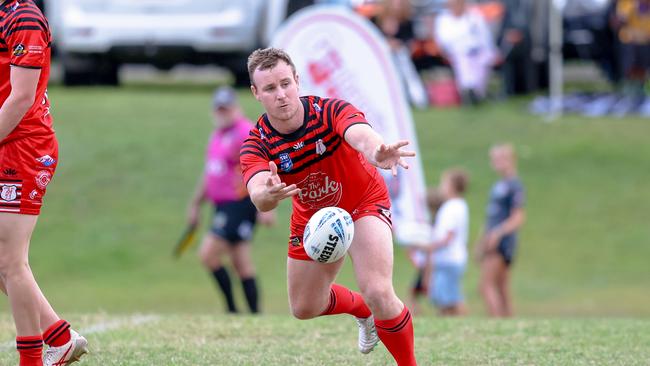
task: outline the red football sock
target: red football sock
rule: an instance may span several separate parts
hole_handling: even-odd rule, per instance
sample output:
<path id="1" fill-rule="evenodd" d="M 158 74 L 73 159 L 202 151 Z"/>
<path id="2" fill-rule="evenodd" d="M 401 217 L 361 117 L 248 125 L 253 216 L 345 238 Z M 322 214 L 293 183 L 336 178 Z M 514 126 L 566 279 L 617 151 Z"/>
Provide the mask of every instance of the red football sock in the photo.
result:
<path id="1" fill-rule="evenodd" d="M 412 366 L 417 365 L 414 353 L 414 342 L 412 318 L 410 312 L 405 306 L 401 313 L 396 318 L 385 320 L 379 320 L 375 319 L 375 324 L 378 336 L 383 343 L 394 358 L 399 366 Z"/>
<path id="2" fill-rule="evenodd" d="M 66 321 L 62 319 L 53 324 L 43 333 L 42 337 L 44 341 L 48 346 L 53 347 L 59 347 L 69 342 L 71 337 L 69 329 L 71 325 Z"/>
<path id="3" fill-rule="evenodd" d="M 332 284 L 330 292 L 330 298 L 328 306 L 324 312 L 320 315 L 329 315 L 347 313 L 359 318 L 368 318 L 371 314 L 371 312 L 360 294 L 350 290 L 343 286 L 336 284 Z"/>
<path id="4" fill-rule="evenodd" d="M 16 337 L 16 344 L 20 359 L 19 366 L 42 366 L 42 355 L 43 341 L 41 335 L 35 336 L 22 336 Z"/>

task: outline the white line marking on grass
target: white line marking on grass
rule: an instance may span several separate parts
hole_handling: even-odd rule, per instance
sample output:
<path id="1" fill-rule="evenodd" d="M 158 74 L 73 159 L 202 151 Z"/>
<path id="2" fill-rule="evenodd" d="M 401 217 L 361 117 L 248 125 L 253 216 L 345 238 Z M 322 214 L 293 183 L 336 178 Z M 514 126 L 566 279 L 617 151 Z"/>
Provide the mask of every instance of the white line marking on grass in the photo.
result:
<path id="1" fill-rule="evenodd" d="M 154 322 L 160 319 L 160 316 L 151 314 L 147 315 L 138 314 L 126 318 L 106 321 L 97 323 L 81 329 L 77 331 L 82 335 L 86 335 L 106 332 L 112 330 L 129 326 L 137 326 L 148 323 Z M 7 341 L 9 342 L 0 343 L 0 351 L 15 350 L 16 345 L 15 341 Z"/>

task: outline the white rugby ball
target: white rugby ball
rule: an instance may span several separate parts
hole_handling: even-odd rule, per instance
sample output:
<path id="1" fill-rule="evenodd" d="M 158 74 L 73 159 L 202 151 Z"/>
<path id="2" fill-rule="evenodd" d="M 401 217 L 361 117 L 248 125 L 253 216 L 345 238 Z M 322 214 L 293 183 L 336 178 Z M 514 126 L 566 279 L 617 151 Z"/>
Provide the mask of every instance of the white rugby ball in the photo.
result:
<path id="1" fill-rule="evenodd" d="M 333 263 L 344 257 L 352 242 L 354 235 L 354 224 L 350 214 L 346 211 L 337 207 L 325 207 L 316 212 L 310 219 L 306 225 L 303 237 L 303 242 L 304 248 L 309 257 L 318 262 L 323 263 Z"/>

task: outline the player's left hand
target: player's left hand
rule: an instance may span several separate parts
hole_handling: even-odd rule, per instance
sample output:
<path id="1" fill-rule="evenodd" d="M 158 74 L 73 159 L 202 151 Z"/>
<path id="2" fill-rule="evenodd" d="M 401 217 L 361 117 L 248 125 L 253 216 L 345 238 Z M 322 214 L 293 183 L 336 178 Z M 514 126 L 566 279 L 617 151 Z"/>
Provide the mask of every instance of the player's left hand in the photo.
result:
<path id="1" fill-rule="evenodd" d="M 386 170 L 390 169 L 394 177 L 397 175 L 397 167 L 398 165 L 405 169 L 410 167 L 402 157 L 413 157 L 417 154 L 413 151 L 406 151 L 400 149 L 405 146 L 406 146 L 410 143 L 404 139 L 393 144 L 382 144 L 377 147 L 374 154 L 374 161 L 376 166 Z"/>

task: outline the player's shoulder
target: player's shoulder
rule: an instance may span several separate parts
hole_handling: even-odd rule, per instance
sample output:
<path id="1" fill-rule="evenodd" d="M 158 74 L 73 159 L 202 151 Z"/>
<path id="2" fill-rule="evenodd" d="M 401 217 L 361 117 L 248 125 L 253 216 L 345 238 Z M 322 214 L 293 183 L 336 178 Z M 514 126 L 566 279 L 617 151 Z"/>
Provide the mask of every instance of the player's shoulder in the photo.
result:
<path id="1" fill-rule="evenodd" d="M 242 131 L 247 133 L 254 128 L 255 124 L 255 123 L 248 118 L 244 116 L 241 117 L 236 120 L 236 128 L 238 131 Z"/>
<path id="2" fill-rule="evenodd" d="M 343 99 L 339 98 L 330 98 L 324 97 L 326 98 L 320 98 L 321 101 L 323 105 L 329 105 L 342 104 L 342 103 L 346 104 L 350 104 L 350 103 Z"/>
<path id="3" fill-rule="evenodd" d="M 322 107 L 327 113 L 335 116 L 346 115 L 360 112 L 354 105 L 346 100 L 338 98 L 323 98 Z"/>
<path id="4" fill-rule="evenodd" d="M 0 5 L 0 15 L 3 21 L 7 21 L 7 25 L 12 25 L 9 23 L 17 23 L 13 21 L 22 18 L 32 18 L 42 22 L 45 27 L 47 23 L 44 15 L 40 8 L 31 0 L 14 0 L 12 1 L 7 1 Z"/>
<path id="5" fill-rule="evenodd" d="M 18 31 L 41 32 L 49 33 L 49 26 L 47 20 L 42 12 L 34 2 L 30 0 L 23 0 L 19 1 L 7 1 L 4 5 L 0 5 L 0 26 L 2 33 L 6 36 Z"/>
<path id="6" fill-rule="evenodd" d="M 523 190 L 524 187 L 522 182 L 520 178 L 518 177 L 514 177 L 508 181 L 508 184 L 512 190 L 516 191 L 521 190 Z"/>

